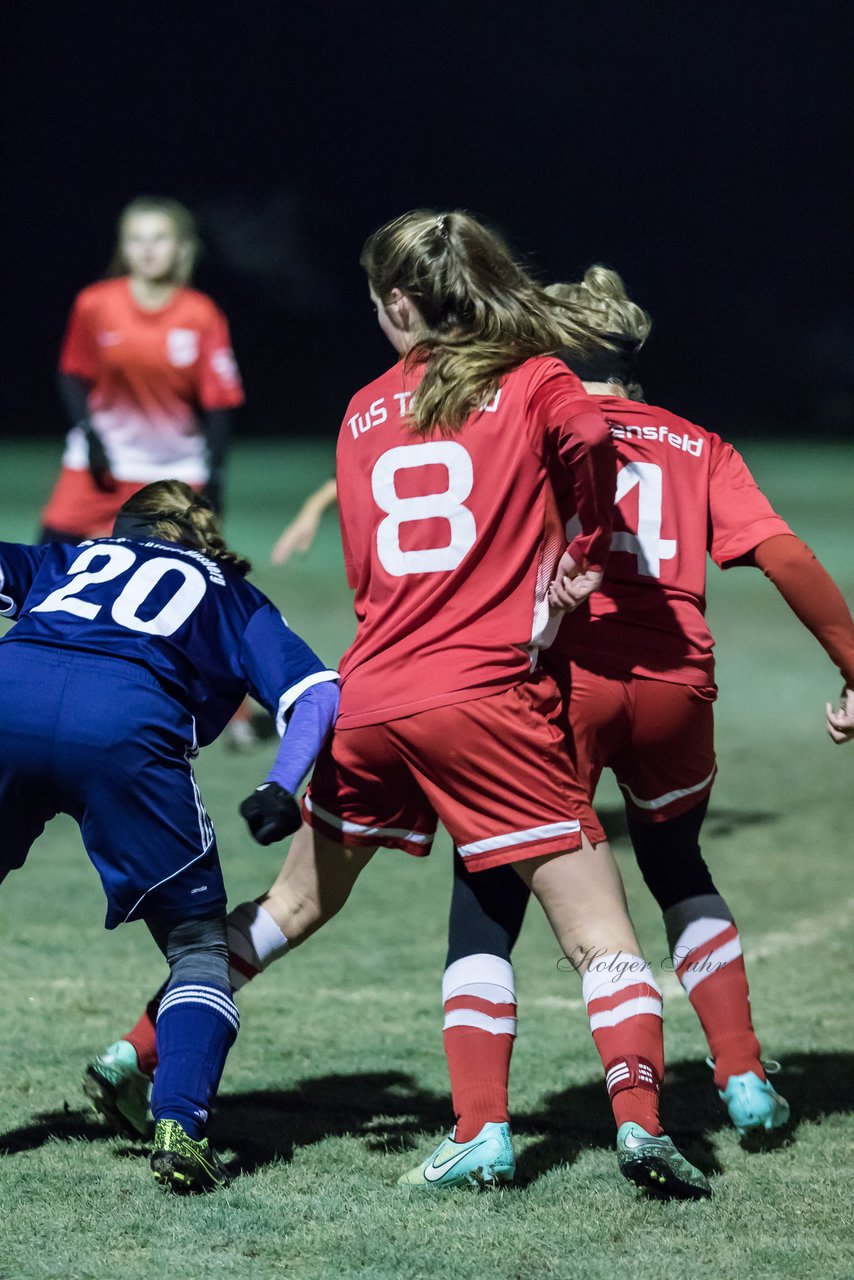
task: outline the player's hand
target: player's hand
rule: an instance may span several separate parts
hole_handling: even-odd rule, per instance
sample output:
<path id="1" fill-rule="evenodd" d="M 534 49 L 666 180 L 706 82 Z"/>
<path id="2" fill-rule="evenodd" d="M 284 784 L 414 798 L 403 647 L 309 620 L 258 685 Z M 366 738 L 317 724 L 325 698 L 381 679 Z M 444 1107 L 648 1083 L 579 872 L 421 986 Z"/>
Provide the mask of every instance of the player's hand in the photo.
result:
<path id="1" fill-rule="evenodd" d="M 834 743 L 839 744 L 854 740 L 854 689 L 845 686 L 842 691 L 839 710 L 835 711 L 831 703 L 826 703 L 827 725 L 828 732 Z"/>
<path id="2" fill-rule="evenodd" d="M 560 559 L 555 578 L 549 587 L 548 598 L 551 613 L 572 612 L 602 585 L 603 574 L 601 570 L 594 569 L 582 570 L 567 550 Z"/>
<path id="3" fill-rule="evenodd" d="M 96 487 L 103 492 L 115 492 L 117 485 L 111 471 L 108 457 L 101 438 L 91 425 L 87 425 L 84 430 L 88 451 L 90 473 Z"/>
<path id="4" fill-rule="evenodd" d="M 296 831 L 301 825 L 300 808 L 294 796 L 275 782 L 267 782 L 258 787 L 240 806 L 240 812 L 246 821 L 252 836 L 258 843 L 265 846 L 282 840 Z"/>
<path id="5" fill-rule="evenodd" d="M 309 550 L 316 535 L 320 520 L 320 514 L 312 511 L 303 511 L 287 526 L 274 546 L 272 553 L 272 563 L 279 565 L 285 564 L 294 552 L 305 553 Z"/>

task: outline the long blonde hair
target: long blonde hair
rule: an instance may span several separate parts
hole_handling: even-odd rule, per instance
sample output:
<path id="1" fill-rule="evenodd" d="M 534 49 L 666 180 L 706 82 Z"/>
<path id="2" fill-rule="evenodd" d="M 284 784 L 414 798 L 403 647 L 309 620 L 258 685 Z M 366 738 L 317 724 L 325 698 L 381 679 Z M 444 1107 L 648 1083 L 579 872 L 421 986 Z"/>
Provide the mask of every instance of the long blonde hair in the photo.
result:
<path id="1" fill-rule="evenodd" d="M 118 513 L 144 517 L 151 523 L 151 538 L 177 543 L 197 549 L 212 559 L 229 566 L 243 576 L 251 569 L 250 560 L 240 556 L 228 547 L 222 535 L 216 515 L 206 499 L 184 482 L 172 478 L 152 483 L 139 490 L 123 504 Z"/>
<path id="2" fill-rule="evenodd" d="M 122 247 L 122 242 L 126 225 L 129 219 L 138 214 L 157 213 L 167 216 L 172 222 L 177 240 L 182 249 L 176 260 L 174 275 L 175 282 L 184 286 L 190 283 L 197 262 L 203 248 L 194 216 L 187 207 L 174 199 L 163 197 L 141 196 L 131 201 L 120 213 L 116 230 L 116 243 L 107 274 L 111 277 L 127 274 L 127 266 Z"/>
<path id="3" fill-rule="evenodd" d="M 406 358 L 410 362 L 425 361 L 424 376 L 411 402 L 410 413 L 414 429 L 423 435 L 438 427 L 449 432 L 458 431 L 469 416 L 491 400 L 505 375 L 529 358 L 562 348 L 587 354 L 609 345 L 585 320 L 575 303 L 549 296 L 514 259 L 499 236 L 463 211 L 440 213 L 416 209 L 388 223 L 366 240 L 360 259 L 376 296 L 385 304 L 396 287 L 415 304 L 426 328 Z"/>
<path id="4" fill-rule="evenodd" d="M 624 283 L 618 272 L 599 264 L 588 267 L 581 282 L 552 284 L 546 290 L 550 297 L 576 307 L 588 325 L 599 333 L 633 340 L 639 350 L 651 332 L 652 320 L 649 314 L 629 298 Z M 626 386 L 614 380 L 616 386 L 623 386 L 629 398 L 643 400 L 643 393 L 639 383 L 631 382 Z"/>

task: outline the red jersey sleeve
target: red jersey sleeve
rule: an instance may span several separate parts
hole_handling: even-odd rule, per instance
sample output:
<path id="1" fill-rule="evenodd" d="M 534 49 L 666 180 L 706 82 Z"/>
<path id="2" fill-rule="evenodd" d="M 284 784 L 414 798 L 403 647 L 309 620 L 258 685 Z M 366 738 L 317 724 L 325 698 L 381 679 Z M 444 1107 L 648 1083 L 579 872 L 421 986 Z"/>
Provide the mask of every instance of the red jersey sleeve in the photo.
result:
<path id="1" fill-rule="evenodd" d="M 61 349 L 59 367 L 61 373 L 78 377 L 93 384 L 97 379 L 99 370 L 98 349 L 92 310 L 85 291 L 78 295 L 72 308 Z"/>
<path id="2" fill-rule="evenodd" d="M 245 399 L 239 372 L 232 352 L 228 325 L 224 315 L 212 304 L 210 317 L 201 334 L 200 341 L 198 398 L 201 408 L 209 411 L 235 408 L 243 404 Z"/>
<path id="3" fill-rule="evenodd" d="M 755 563 L 775 586 L 805 627 L 812 632 L 839 669 L 848 688 L 854 688 L 854 621 L 838 586 L 810 549 L 795 535 L 767 539 L 755 548 Z"/>
<path id="4" fill-rule="evenodd" d="M 711 459 L 709 477 L 709 518 L 708 551 L 715 563 L 722 568 L 747 554 L 765 539 L 792 532 L 784 520 L 776 514 L 767 498 L 762 494 L 740 454 L 717 436 L 710 435 Z"/>
<path id="5" fill-rule="evenodd" d="M 580 567 L 603 569 L 606 562 L 611 539 L 616 478 L 616 456 L 607 422 L 599 407 L 585 391 L 579 379 L 568 368 L 555 366 L 555 370 L 536 386 L 529 403 L 529 410 L 534 420 L 539 421 L 557 456 L 570 472 L 581 530 L 569 547 L 570 554 Z"/>

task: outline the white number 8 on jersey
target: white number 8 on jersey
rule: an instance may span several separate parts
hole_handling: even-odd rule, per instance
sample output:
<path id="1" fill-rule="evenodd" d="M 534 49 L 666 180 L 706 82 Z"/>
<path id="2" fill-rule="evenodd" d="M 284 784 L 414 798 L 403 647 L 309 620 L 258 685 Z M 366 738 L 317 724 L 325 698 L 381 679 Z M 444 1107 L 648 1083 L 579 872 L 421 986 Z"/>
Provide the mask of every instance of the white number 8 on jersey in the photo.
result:
<path id="1" fill-rule="evenodd" d="M 373 496 L 377 504 L 388 515 L 380 522 L 376 533 L 378 557 L 384 569 L 393 577 L 456 569 L 476 541 L 476 524 L 471 510 L 462 504 L 473 488 L 473 470 L 470 455 L 460 443 L 444 440 L 392 448 L 380 456 L 373 469 L 371 479 Z M 399 497 L 396 487 L 396 475 L 402 470 L 438 464 L 447 468 L 448 484 L 446 490 L 417 497 Z M 451 536 L 448 546 L 405 551 L 400 544 L 400 528 L 403 523 L 440 517 L 448 522 Z"/>

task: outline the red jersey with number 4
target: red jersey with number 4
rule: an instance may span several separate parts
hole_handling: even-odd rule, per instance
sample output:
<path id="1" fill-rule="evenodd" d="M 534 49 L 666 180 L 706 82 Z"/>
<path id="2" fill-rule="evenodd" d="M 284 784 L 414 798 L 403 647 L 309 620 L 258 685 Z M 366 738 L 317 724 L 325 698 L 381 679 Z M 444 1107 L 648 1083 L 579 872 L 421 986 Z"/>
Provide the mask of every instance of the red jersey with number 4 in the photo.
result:
<path id="1" fill-rule="evenodd" d="M 613 501 L 614 458 L 605 421 L 575 376 L 557 359 L 538 356 L 510 373 L 491 403 L 469 418 L 459 433 L 426 437 L 414 433 L 406 414 L 422 370 L 399 364 L 353 397 L 342 425 L 337 454 L 338 501 L 348 582 L 356 591 L 357 637 L 341 662 L 342 695 L 338 723 L 340 728 L 379 723 L 438 706 L 479 697 L 520 682 L 531 669 L 532 655 L 548 627 L 547 587 L 567 543 L 546 468 L 553 452 L 583 513 L 572 555 L 591 564 L 605 562 Z"/>
<path id="2" fill-rule="evenodd" d="M 739 453 L 718 436 L 661 408 L 615 397 L 594 396 L 610 427 L 618 458 L 614 532 L 602 591 L 564 621 L 549 660 L 567 654 L 592 669 L 700 686 L 714 684 L 713 639 L 704 618 L 707 553 L 721 569 L 747 554 L 765 539 L 791 532 L 759 489 Z"/>
<path id="3" fill-rule="evenodd" d="M 133 298 L 127 276 L 97 283 L 83 290 L 75 301 L 61 352 L 60 371 L 91 383 L 89 406 L 92 422 L 104 443 L 112 472 L 118 480 L 147 482 L 169 476 L 199 485 L 208 479 L 204 440 L 195 411 L 233 408 L 243 403 L 243 393 L 233 356 L 226 319 L 209 297 L 190 288 L 179 288 L 167 304 L 154 312 L 143 309 Z M 88 467 L 88 453 L 83 433 L 75 429 L 69 435 L 63 465 L 79 471 Z"/>

